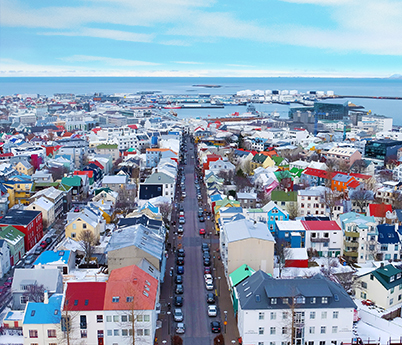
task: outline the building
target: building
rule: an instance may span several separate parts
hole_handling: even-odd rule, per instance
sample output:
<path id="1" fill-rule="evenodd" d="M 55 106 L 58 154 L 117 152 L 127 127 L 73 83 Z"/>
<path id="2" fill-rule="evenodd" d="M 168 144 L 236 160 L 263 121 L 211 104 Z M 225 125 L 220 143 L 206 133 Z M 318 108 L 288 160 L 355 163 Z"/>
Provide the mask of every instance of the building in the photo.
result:
<path id="1" fill-rule="evenodd" d="M 284 241 L 288 242 L 291 248 L 305 248 L 305 244 L 306 230 L 301 221 L 299 220 L 288 220 L 284 221 L 275 221 L 274 232 L 276 241 Z"/>
<path id="2" fill-rule="evenodd" d="M 37 210 L 42 212 L 42 215 L 43 227 L 46 228 L 50 227 L 54 222 L 55 220 L 55 204 L 51 201 L 45 197 L 41 197 L 31 203 L 30 205 L 26 206 L 26 210 Z"/>
<path id="3" fill-rule="evenodd" d="M 27 210 L 11 209 L 4 217 L 0 218 L 0 225 L 1 227 L 10 225 L 20 231 L 24 234 L 24 241 L 25 251 L 29 251 L 43 236 L 42 212 L 39 211 Z"/>
<path id="4" fill-rule="evenodd" d="M 343 243 L 343 234 L 342 230 L 339 226 L 335 221 L 301 221 L 305 229 L 306 229 L 305 246 L 307 249 L 311 249 L 317 252 L 319 256 L 328 257 L 337 257 L 338 255 L 342 255 Z"/>
<path id="5" fill-rule="evenodd" d="M 0 278 L 2 278 L 10 269 L 10 250 L 7 243 L 4 239 L 0 239 Z"/>
<path id="6" fill-rule="evenodd" d="M 396 261 L 400 260 L 401 256 L 401 249 L 402 245 L 400 235 L 397 231 L 398 227 L 392 224 L 381 224 L 377 226 L 378 234 L 378 244 L 376 250 L 376 258 L 380 260 L 391 260 Z"/>
<path id="7" fill-rule="evenodd" d="M 107 176 L 103 177 L 102 182 L 102 188 L 109 188 L 114 191 L 118 192 L 124 189 L 126 186 L 128 182 L 128 177 L 125 175 L 115 175 L 113 176 Z"/>
<path id="8" fill-rule="evenodd" d="M 100 234 L 104 232 L 106 222 L 103 218 L 102 213 L 98 208 L 97 212 L 87 207 L 80 212 L 70 212 L 67 216 L 67 223 L 65 226 L 65 235 L 77 241 L 80 239 L 80 234 L 85 231 L 89 230 L 93 233 L 96 240 L 100 239 Z"/>
<path id="9" fill-rule="evenodd" d="M 150 176 L 142 183 L 140 184 L 140 188 L 139 199 L 144 200 L 148 200 L 153 197 L 162 196 L 171 198 L 173 201 L 175 191 L 175 187 L 176 183 L 175 178 L 168 175 L 162 172 L 156 171 Z"/>
<path id="10" fill-rule="evenodd" d="M 9 259 L 10 257 L 10 266 L 14 266 L 21 258 L 25 253 L 24 240 L 24 236 L 25 236 L 22 232 L 11 226 L 6 226 L 1 228 L 0 229 L 0 239 L 5 240 L 9 248 L 10 252 Z"/>
<path id="11" fill-rule="evenodd" d="M 327 158 L 337 160 L 343 162 L 349 166 L 350 167 L 357 160 L 363 159 L 361 154 L 358 150 L 354 148 L 342 147 L 335 147 L 330 149 L 327 153 Z"/>
<path id="12" fill-rule="evenodd" d="M 98 145 L 95 149 L 95 153 L 97 154 L 106 155 L 110 155 L 112 158 L 113 162 L 120 158 L 120 152 L 118 146 L 118 144 L 100 144 L 102 145 Z"/>
<path id="13" fill-rule="evenodd" d="M 15 169 L 22 175 L 29 175 L 29 176 L 33 175 L 34 171 L 34 167 L 27 161 L 26 160 L 22 160 L 16 164 Z"/>
<path id="14" fill-rule="evenodd" d="M 54 220 L 58 219 L 62 214 L 63 210 L 63 203 L 67 203 L 68 202 L 64 200 L 64 195 L 63 191 L 62 191 L 51 186 L 51 187 L 38 191 L 31 197 L 31 201 L 34 201 L 42 197 L 46 198 L 48 200 L 54 204 Z"/>
<path id="15" fill-rule="evenodd" d="M 43 302 L 28 302 L 26 308 L 24 315 L 22 329 L 23 327 L 24 341 L 24 345 L 41 344 L 51 345 L 59 343 L 60 338 L 61 306 L 63 295 L 61 294 L 54 294 L 49 298 L 46 290 Z"/>
<path id="16" fill-rule="evenodd" d="M 243 208 L 255 208 L 256 206 L 257 197 L 257 193 L 242 193 L 238 192 L 236 195 L 236 199 L 240 202 L 240 206 Z"/>
<path id="17" fill-rule="evenodd" d="M 69 272 L 75 268 L 75 259 L 76 257 L 75 252 L 68 250 L 59 250 L 55 251 L 51 250 L 46 250 L 35 260 L 34 264 L 35 268 L 51 269 L 55 268 L 59 269 L 62 274 L 65 275 L 69 274 Z"/>
<path id="18" fill-rule="evenodd" d="M 272 275 L 274 266 L 274 247 L 275 241 L 266 224 L 258 222 L 254 222 L 244 219 L 224 223 L 220 230 L 220 249 L 221 257 L 225 272 L 225 276 L 228 278 L 230 274 L 244 264 L 246 264 L 255 270 L 262 270 Z"/>
<path id="19" fill-rule="evenodd" d="M 370 159 L 379 160 L 385 162 L 386 157 L 393 157 L 393 156 L 397 157 L 398 149 L 402 147 L 402 141 L 393 140 L 391 139 L 382 139 L 380 140 L 375 140 L 367 141 L 365 148 L 365 157 Z"/>
<path id="20" fill-rule="evenodd" d="M 243 343 L 252 345 L 271 344 L 288 344 L 291 339 L 291 334 L 294 333 L 294 344 L 305 344 L 314 345 L 350 343 L 353 336 L 353 319 L 356 306 L 352 299 L 347 294 L 341 286 L 320 275 L 311 278 L 277 279 L 273 278 L 262 271 L 258 271 L 236 286 L 235 291 L 238 302 L 237 316 L 239 333 Z"/>
<path id="21" fill-rule="evenodd" d="M 297 199 L 298 209 L 300 213 L 300 216 L 317 215 L 328 215 L 327 208 L 325 203 L 325 199 L 326 187 L 312 187 L 307 189 L 297 191 Z"/>
<path id="22" fill-rule="evenodd" d="M 270 201 L 265 205 L 263 206 L 262 210 L 266 212 L 267 214 L 267 222 L 269 230 L 273 233 L 275 232 L 275 222 L 278 221 L 288 221 L 289 219 L 289 214 L 272 201 Z"/>

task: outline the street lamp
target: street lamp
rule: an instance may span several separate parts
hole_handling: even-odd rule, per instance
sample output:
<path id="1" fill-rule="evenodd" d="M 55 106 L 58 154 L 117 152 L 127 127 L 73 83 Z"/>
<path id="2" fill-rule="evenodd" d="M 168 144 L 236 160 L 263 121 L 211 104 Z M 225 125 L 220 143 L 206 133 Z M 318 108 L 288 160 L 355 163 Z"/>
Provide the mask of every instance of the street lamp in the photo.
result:
<path id="1" fill-rule="evenodd" d="M 225 318 L 224 319 L 224 333 L 226 334 L 227 319 L 227 311 L 224 311 Z"/>
<path id="2" fill-rule="evenodd" d="M 235 344 L 236 341 L 235 340 L 231 340 L 231 343 L 234 344 Z"/>
<path id="3" fill-rule="evenodd" d="M 220 296 L 220 282 L 221 278 L 219 275 L 218 280 L 218 296 Z"/>
<path id="4" fill-rule="evenodd" d="M 170 316 L 171 312 L 169 311 L 167 312 L 168 318 L 168 334 L 170 335 L 171 330 L 170 321 Z"/>

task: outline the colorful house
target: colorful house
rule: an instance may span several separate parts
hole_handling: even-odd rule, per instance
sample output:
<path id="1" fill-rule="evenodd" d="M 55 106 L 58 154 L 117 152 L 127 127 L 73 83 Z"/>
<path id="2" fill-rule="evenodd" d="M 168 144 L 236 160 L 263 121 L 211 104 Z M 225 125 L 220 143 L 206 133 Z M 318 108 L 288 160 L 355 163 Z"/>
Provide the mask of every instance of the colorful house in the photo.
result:
<path id="1" fill-rule="evenodd" d="M 10 265 L 13 266 L 18 262 L 25 253 L 24 240 L 24 233 L 12 226 L 6 226 L 1 228 L 0 229 L 0 238 L 6 241 L 8 246 L 10 250 Z"/>

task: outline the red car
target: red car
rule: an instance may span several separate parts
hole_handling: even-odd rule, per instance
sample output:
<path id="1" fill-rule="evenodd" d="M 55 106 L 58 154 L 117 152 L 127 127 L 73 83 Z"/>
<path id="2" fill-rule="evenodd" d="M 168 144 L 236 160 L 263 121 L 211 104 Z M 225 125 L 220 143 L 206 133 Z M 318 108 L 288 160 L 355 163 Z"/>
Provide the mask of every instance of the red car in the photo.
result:
<path id="1" fill-rule="evenodd" d="M 11 287 L 13 279 L 13 277 L 9 277 L 4 284 L 5 287 Z"/>
<path id="2" fill-rule="evenodd" d="M 41 246 L 44 250 L 47 246 L 48 244 L 46 241 L 42 241 L 40 244 L 40 248 Z"/>
<path id="3" fill-rule="evenodd" d="M 204 274 L 210 274 L 211 272 L 211 271 L 210 267 L 206 266 L 204 266 Z"/>
<path id="4" fill-rule="evenodd" d="M 199 231 L 200 236 L 201 235 L 205 235 L 206 233 L 205 229 L 201 228 Z"/>

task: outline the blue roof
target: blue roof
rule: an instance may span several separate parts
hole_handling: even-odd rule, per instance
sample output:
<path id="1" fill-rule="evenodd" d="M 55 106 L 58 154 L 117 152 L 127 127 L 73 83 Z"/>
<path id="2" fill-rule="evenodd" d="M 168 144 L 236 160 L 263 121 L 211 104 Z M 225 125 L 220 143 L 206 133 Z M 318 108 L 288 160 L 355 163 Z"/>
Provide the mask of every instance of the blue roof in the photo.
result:
<path id="1" fill-rule="evenodd" d="M 377 228 L 379 233 L 378 238 L 378 242 L 381 244 L 395 244 L 400 242 L 399 237 L 395 229 L 395 225 L 386 224 L 382 224 L 377 226 Z"/>
<path id="2" fill-rule="evenodd" d="M 34 265 L 43 264 L 41 265 L 49 264 L 55 262 L 60 261 L 65 264 L 67 264 L 70 256 L 71 251 L 67 250 L 65 251 L 61 250 L 56 252 L 52 251 L 45 251 L 38 257 L 34 263 Z"/>
<path id="3" fill-rule="evenodd" d="M 210 200 L 211 198 L 211 202 L 220 201 L 218 200 L 223 200 L 223 199 L 222 195 L 218 194 L 214 194 L 216 195 L 211 195 Z"/>
<path id="4" fill-rule="evenodd" d="M 28 302 L 24 318 L 23 324 L 56 324 L 60 323 L 61 317 L 61 306 L 63 295 L 61 294 L 53 294 L 49 299 L 48 303 L 46 304 L 42 302 L 39 303 L 35 302 Z"/>

